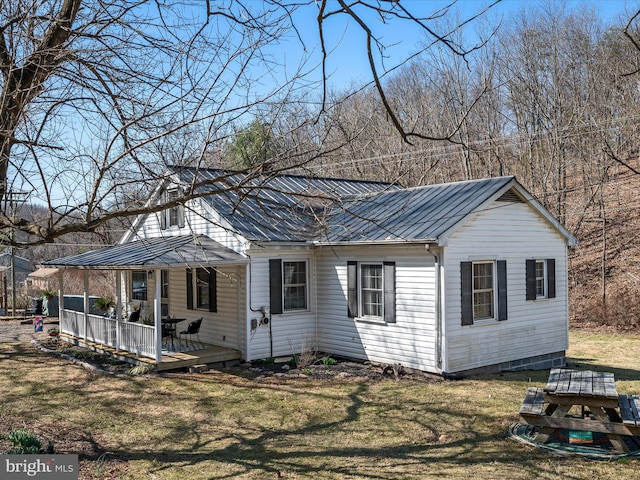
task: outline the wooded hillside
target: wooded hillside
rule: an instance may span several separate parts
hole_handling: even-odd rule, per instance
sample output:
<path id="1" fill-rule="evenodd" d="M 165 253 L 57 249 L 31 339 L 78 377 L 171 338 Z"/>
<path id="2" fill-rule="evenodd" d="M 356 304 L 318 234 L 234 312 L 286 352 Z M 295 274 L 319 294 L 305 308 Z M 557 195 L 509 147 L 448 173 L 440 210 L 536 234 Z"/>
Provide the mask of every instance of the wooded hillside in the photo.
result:
<path id="1" fill-rule="evenodd" d="M 462 59 L 443 46 L 436 46 L 386 81 L 395 110 L 399 111 L 408 131 L 432 132 L 434 138 L 410 137 L 411 144 L 401 141 L 371 89 L 338 100 L 322 128 L 322 135 L 336 150 L 308 164 L 307 171 L 329 175 L 395 181 L 407 186 L 512 174 L 577 237 L 579 243 L 571 252 L 571 319 L 574 325 L 595 322 L 627 328 L 640 326 L 640 271 L 638 237 L 640 229 L 640 159 L 640 73 L 640 37 L 634 11 L 621 13 L 617 20 L 605 22 L 599 12 L 585 5 L 570 11 L 562 1 L 524 8 L 509 18 L 486 19 L 486 29 L 476 31 L 482 47 Z M 458 33 L 460 43 L 468 42 L 468 33 Z M 437 139 L 438 132 L 448 132 L 447 141 Z"/>
<path id="2" fill-rule="evenodd" d="M 65 68 L 47 64 L 51 76 L 26 91 L 40 103 L 40 116 L 31 113 L 24 125 L 6 139 L 8 147 L 18 146 L 6 159 L 17 179 L 6 184 L 29 185 L 32 197 L 43 193 L 32 183 L 36 170 L 49 189 L 56 179 L 68 196 L 67 204 L 54 203 L 55 195 L 43 192 L 49 208 L 15 219 L 12 201 L 5 199 L 3 227 L 24 235 L 24 245 L 48 242 L 76 243 L 79 250 L 99 241 L 81 235 L 102 231 L 104 243 L 113 243 L 134 215 L 186 202 L 195 191 L 182 191 L 183 197 L 145 205 L 168 165 L 241 169 L 251 175 L 283 173 L 379 180 L 411 186 L 513 174 L 580 241 L 571 253 L 571 319 L 574 324 L 595 322 L 634 328 L 640 326 L 640 270 L 637 241 L 640 213 L 637 194 L 640 183 L 640 30 L 637 9 L 621 12 L 618 17 L 605 16 L 591 3 L 570 8 L 567 2 L 525 2 L 522 10 L 504 17 L 492 9 L 470 18 L 455 14 L 455 4 L 429 16 L 422 11 L 432 2 L 406 3 L 421 10 L 420 22 L 429 26 L 402 64 L 378 70 L 380 83 L 330 90 L 330 74 L 323 72 L 321 81 L 307 79 L 302 68 L 283 86 L 263 75 L 262 48 L 271 48 L 284 32 L 294 27 L 287 2 L 272 2 L 282 9 L 278 18 L 257 15 L 252 22 L 231 22 L 229 37 L 219 36 L 221 25 L 206 21 L 184 45 L 173 45 L 181 36 L 172 34 L 170 43 L 150 35 L 185 26 L 186 17 L 176 16 L 167 24 L 163 1 L 141 21 L 133 11 L 126 25 L 114 11 L 131 14 L 127 2 L 115 2 L 106 10 L 91 11 L 92 3 L 76 0 L 82 19 L 91 12 L 95 56 L 81 40 L 88 41 L 83 25 L 55 53 Z M 39 49 L 51 49 L 46 41 L 33 42 L 46 28 L 33 29 L 30 21 L 47 22 L 57 19 L 34 8 L 16 20 L 9 1 L 0 10 L 12 38 L 18 60 L 34 48 L 37 61 L 44 61 Z M 395 2 L 354 2 L 353 7 L 371 7 L 382 26 L 403 16 Z M 145 76 L 139 62 L 163 52 L 167 73 Z M 144 38 L 104 48 L 105 38 L 118 40 L 125 25 L 132 36 L 157 22 Z M 67 248 L 32 247 L 26 256 L 36 261 L 69 253 Z M 97 62 L 103 75 L 88 84 L 83 68 L 90 61 Z M 249 35 L 237 35 L 236 25 L 261 34 L 261 42 L 244 44 Z M 69 112 L 79 115 L 77 141 L 59 134 L 60 130 L 76 127 Z M 246 55 L 234 82 L 220 74 Z M 354 10 L 325 11 L 324 22 Z M 384 57 L 383 35 L 374 30 L 379 56 Z M 75 17 L 75 9 L 69 19 L 53 25 L 62 32 Z M 190 86 L 178 100 L 170 100 L 187 82 Z M 68 95 L 67 83 L 87 94 Z M 273 90 L 254 97 L 254 85 Z M 318 2 L 300 2 L 312 12 Z M 147 49 L 131 48 L 143 39 Z M 102 67 L 108 59 L 119 68 Z M 246 100 L 241 107 L 225 103 Z M 362 46 L 352 54 L 367 55 Z M 246 76 L 258 64 L 255 75 Z"/>

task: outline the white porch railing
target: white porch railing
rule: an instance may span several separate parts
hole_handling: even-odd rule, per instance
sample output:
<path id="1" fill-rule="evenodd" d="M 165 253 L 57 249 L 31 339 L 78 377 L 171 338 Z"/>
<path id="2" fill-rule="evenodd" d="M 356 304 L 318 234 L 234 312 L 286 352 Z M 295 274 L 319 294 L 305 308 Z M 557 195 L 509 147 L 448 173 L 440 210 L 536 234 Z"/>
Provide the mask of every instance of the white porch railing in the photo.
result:
<path id="1" fill-rule="evenodd" d="M 85 340 L 133 353 L 139 356 L 149 357 L 155 359 L 156 355 L 155 327 L 143 324 L 126 322 L 93 314 L 88 314 L 86 318 L 84 313 L 65 309 L 61 311 L 60 324 L 60 332 Z"/>

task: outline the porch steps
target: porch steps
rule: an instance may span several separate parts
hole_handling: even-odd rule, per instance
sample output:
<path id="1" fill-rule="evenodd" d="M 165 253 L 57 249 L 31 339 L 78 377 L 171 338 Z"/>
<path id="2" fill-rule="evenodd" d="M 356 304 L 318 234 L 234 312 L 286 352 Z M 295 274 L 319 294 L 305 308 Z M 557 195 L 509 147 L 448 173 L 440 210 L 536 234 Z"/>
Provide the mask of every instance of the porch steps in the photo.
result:
<path id="1" fill-rule="evenodd" d="M 189 352 L 179 352 L 162 355 L 162 363 L 156 364 L 153 360 L 144 358 L 139 358 L 140 361 L 149 362 L 153 364 L 157 371 L 164 371 L 188 367 L 201 364 L 211 364 L 241 359 L 241 352 L 230 348 L 209 345 L 205 348 Z"/>
<path id="2" fill-rule="evenodd" d="M 201 344 L 204 348 L 188 352 L 172 352 L 162 355 L 161 363 L 157 363 L 154 359 L 138 356 L 131 352 L 121 351 L 116 352 L 114 348 L 89 341 L 80 340 L 63 334 L 60 336 L 70 342 L 93 350 L 102 353 L 107 353 L 121 360 L 127 361 L 133 364 L 144 364 L 149 365 L 157 371 L 165 371 L 191 367 L 192 366 L 211 364 L 218 364 L 222 365 L 226 362 L 231 362 L 239 360 L 242 356 L 240 351 L 225 347 L 205 344 Z"/>

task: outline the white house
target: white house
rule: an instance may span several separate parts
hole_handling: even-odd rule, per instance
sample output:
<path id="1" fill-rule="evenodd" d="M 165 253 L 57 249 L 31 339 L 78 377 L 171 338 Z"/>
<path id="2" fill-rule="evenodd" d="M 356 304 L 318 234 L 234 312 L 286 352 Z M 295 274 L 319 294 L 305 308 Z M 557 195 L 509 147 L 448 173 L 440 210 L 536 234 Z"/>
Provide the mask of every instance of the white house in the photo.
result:
<path id="1" fill-rule="evenodd" d="M 539 369 L 564 365 L 568 340 L 568 248 L 576 241 L 512 176 L 405 189 L 383 183 L 284 175 L 252 177 L 236 172 L 174 168 L 170 181 L 160 186 L 149 205 L 168 200 L 176 204 L 165 211 L 139 216 L 118 245 L 46 262 L 50 268 L 115 269 L 119 280 L 113 291 L 119 302 L 115 319 L 68 311 L 61 305 L 61 328 L 71 338 L 153 358 L 159 368 L 168 368 L 174 348 L 162 343 L 162 318 L 167 316 L 188 320 L 204 318 L 198 335 L 202 347 L 223 348 L 227 358 L 258 359 L 283 357 L 309 350 L 447 375 L 519 369 Z M 132 299 L 154 320 L 152 326 L 125 322 Z M 180 202 L 183 192 L 197 184 L 196 199 Z M 187 325 L 178 323 L 178 333 Z"/>

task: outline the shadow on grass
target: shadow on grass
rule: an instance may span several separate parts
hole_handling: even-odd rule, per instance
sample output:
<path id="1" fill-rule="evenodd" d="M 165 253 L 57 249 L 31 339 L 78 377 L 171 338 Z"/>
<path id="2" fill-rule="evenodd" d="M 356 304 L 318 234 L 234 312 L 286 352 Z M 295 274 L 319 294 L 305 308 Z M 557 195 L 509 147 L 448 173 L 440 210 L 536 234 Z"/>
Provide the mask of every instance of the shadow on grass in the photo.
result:
<path id="1" fill-rule="evenodd" d="M 132 452 L 118 452 L 119 457 L 128 461 L 150 461 L 161 465 L 147 473 L 154 475 L 173 470 L 174 474 L 187 467 L 199 467 L 200 478 L 219 479 L 232 478 L 258 472 L 266 478 L 279 478 L 294 475 L 304 478 L 356 478 L 376 480 L 395 478 L 422 478 L 441 475 L 447 478 L 461 478 L 463 472 L 478 479 L 476 467 L 489 466 L 503 478 L 510 478 L 508 472 L 518 471 L 517 478 L 554 478 L 557 474 L 557 464 L 563 460 L 549 461 L 549 455 L 540 451 L 532 452 L 523 447 L 500 445 L 487 450 L 486 445 L 498 441 L 495 435 L 469 432 L 465 438 L 445 443 L 424 444 L 420 443 L 405 443 L 383 449 L 364 445 L 346 448 L 340 446 L 317 449 L 307 448 L 304 444 L 282 450 L 271 445 L 281 437 L 294 438 L 320 434 L 332 428 L 330 423 L 325 425 L 289 430 L 277 430 L 266 432 L 256 438 L 245 438 L 234 434 L 235 443 L 224 448 L 201 452 L 207 445 L 200 445 L 198 451 L 190 449 L 178 449 L 161 451 L 147 450 Z M 575 480 L 583 478 L 579 472 L 563 474 L 564 479 Z M 225 472 L 221 474 L 215 463 L 225 464 Z M 352 420 L 345 418 L 342 422 L 357 422 L 357 415 Z M 357 396 L 351 396 L 351 401 L 359 402 Z M 354 403 L 351 412 L 358 413 Z"/>
<path id="2" fill-rule="evenodd" d="M 404 395 L 403 383 L 374 384 L 354 381 L 334 389 L 302 383 L 259 383 L 241 378 L 211 375 L 140 379 L 113 379 L 72 371 L 75 367 L 55 358 L 44 357 L 26 344 L 15 344 L 8 348 L 0 347 L 0 366 L 5 362 L 11 367 L 0 369 L 15 386 L 3 393 L 3 401 L 19 403 L 25 394 L 37 398 L 38 409 L 34 415 L 60 408 L 70 402 L 74 408 L 87 410 L 74 421 L 66 421 L 63 413 L 57 417 L 64 428 L 75 431 L 87 447 L 80 459 L 92 463 L 85 468 L 97 468 L 106 456 L 126 462 L 135 470 L 143 462 L 150 475 L 179 477 L 184 469 L 186 478 L 199 478 L 222 479 L 247 475 L 276 478 L 282 473 L 305 477 L 382 479 L 395 478 L 423 478 L 429 476 L 482 478 L 481 469 L 491 468 L 497 478 L 556 478 L 559 459 L 550 462 L 548 454 L 519 445 L 505 438 L 506 434 L 495 414 L 479 405 L 454 398 L 445 386 L 406 384 L 405 388 L 414 390 Z M 154 427 L 159 433 L 155 439 L 135 444 L 128 437 L 130 431 L 141 437 L 136 422 Z M 309 401 L 307 409 L 320 404 L 326 409 L 295 417 L 298 399 L 302 404 L 304 397 Z M 104 425 L 89 417 L 104 415 L 107 411 L 116 425 Z M 566 469 L 562 477 L 570 480 L 583 478 L 583 473 Z M 201 408 L 207 415 L 193 416 L 181 415 L 190 408 Z M 157 408 L 173 406 L 174 417 L 159 415 Z M 549 372 L 535 372 L 536 381 L 546 381 Z M 281 409 L 270 421 L 259 418 L 276 410 Z M 237 408 L 235 415 L 218 419 L 231 408 Z M 510 381 L 524 381 L 526 372 Z M 51 381 L 42 375 L 59 375 Z M 510 374 L 499 379 L 510 380 Z M 25 370 L 34 373 L 25 377 Z"/>
<path id="3" fill-rule="evenodd" d="M 572 357 L 568 357 L 566 368 L 581 370 L 588 370 L 600 372 L 608 372 L 613 373 L 616 381 L 640 381 L 640 371 L 636 369 L 616 367 L 600 363 L 595 359 Z M 482 376 L 476 378 L 482 378 L 487 380 L 491 380 L 509 382 L 523 382 L 541 384 L 545 385 L 548 379 L 550 370 L 547 369 L 543 370 L 529 370 L 513 372 L 506 372 L 499 374 Z M 631 392 L 629 393 L 640 394 L 640 387 L 637 392 Z"/>
<path id="4" fill-rule="evenodd" d="M 394 478 L 422 478 L 433 475 L 451 476 L 451 469 L 455 472 L 452 478 L 459 478 L 463 472 L 470 475 L 478 468 L 488 465 L 503 478 L 509 478 L 509 472 L 517 469 L 519 478 L 554 478 L 558 461 L 549 462 L 547 453 L 520 446 L 505 438 L 507 432 L 480 433 L 472 427 L 477 423 L 486 425 L 489 420 L 477 412 L 465 412 L 455 408 L 430 408 L 421 401 L 404 402 L 399 408 L 406 411 L 405 415 L 417 430 L 428 429 L 431 433 L 429 440 L 409 440 L 412 432 L 405 432 L 403 440 L 392 445 L 376 446 L 376 435 L 380 434 L 374 427 L 361 445 L 344 445 L 340 437 L 358 429 L 363 417 L 372 413 L 363 413 L 363 409 L 380 408 L 397 409 L 386 400 L 375 402 L 370 401 L 370 385 L 363 383 L 353 383 L 351 392 L 342 398 L 345 408 L 344 415 L 335 420 L 308 423 L 295 428 L 264 428 L 257 430 L 238 424 L 238 430 L 214 439 L 202 434 L 196 424 L 185 423 L 166 433 L 165 441 L 186 432 L 195 440 L 181 448 L 157 450 L 150 448 L 137 449 L 133 451 L 111 450 L 118 458 L 131 462 L 144 461 L 156 466 L 146 473 L 156 476 L 184 474 L 188 478 L 190 474 L 184 470 L 198 471 L 198 478 L 222 479 L 254 474 L 264 475 L 259 478 L 277 478 L 298 475 L 302 478 L 358 478 L 375 480 Z M 425 418 L 440 419 L 444 428 L 453 417 L 463 425 L 457 439 L 442 439 L 436 420 L 431 426 Z M 568 473 L 562 477 L 570 480 L 582 478 L 579 473 Z M 274 385 L 260 387 L 274 393 L 280 390 Z M 325 440 L 336 437 L 334 446 Z M 251 431 L 245 435 L 239 431 Z"/>

